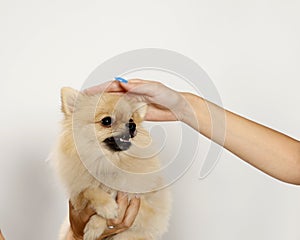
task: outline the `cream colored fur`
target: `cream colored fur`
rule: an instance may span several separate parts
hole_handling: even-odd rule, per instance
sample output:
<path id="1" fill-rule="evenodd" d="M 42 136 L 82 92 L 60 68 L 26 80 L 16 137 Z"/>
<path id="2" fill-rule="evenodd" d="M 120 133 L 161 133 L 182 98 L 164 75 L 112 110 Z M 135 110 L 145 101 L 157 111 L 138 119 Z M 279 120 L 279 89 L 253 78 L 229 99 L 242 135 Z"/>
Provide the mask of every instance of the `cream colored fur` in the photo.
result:
<path id="1" fill-rule="evenodd" d="M 132 227 L 126 231 L 109 238 L 116 240 L 158 240 L 167 229 L 171 205 L 170 191 L 166 189 L 156 190 L 164 185 L 161 176 L 154 174 L 147 174 L 155 171 L 160 168 L 159 160 L 147 152 L 145 147 L 151 143 L 151 139 L 147 131 L 141 127 L 141 123 L 146 112 L 146 107 L 119 96 L 106 93 L 93 96 L 88 96 L 70 88 L 62 88 L 62 110 L 64 114 L 62 125 L 62 132 L 54 156 L 56 169 L 67 191 L 69 197 L 75 209 L 79 211 L 89 204 L 96 210 L 97 214 L 90 219 L 84 231 L 84 240 L 96 240 L 106 228 L 106 219 L 118 216 L 118 206 L 115 200 L 116 188 L 128 189 L 130 198 L 135 196 L 134 192 L 140 192 L 147 189 L 147 193 L 140 194 L 141 204 L 139 212 Z M 103 140 L 124 131 L 125 124 L 131 117 L 137 125 L 137 135 L 131 139 L 132 145 L 128 150 L 115 152 L 110 150 L 104 145 Z M 100 125 L 100 120 L 106 116 L 113 116 L 115 123 L 109 128 Z M 66 240 L 66 233 L 62 233 L 61 240 Z M 130 173 L 145 173 L 136 175 Z"/>

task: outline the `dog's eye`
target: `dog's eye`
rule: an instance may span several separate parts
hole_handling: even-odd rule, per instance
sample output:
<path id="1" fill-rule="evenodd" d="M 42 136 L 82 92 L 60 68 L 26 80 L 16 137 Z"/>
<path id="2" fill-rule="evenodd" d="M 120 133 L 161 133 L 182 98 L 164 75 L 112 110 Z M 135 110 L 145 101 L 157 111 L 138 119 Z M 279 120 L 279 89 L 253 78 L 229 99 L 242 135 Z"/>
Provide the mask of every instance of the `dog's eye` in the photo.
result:
<path id="1" fill-rule="evenodd" d="M 112 122 L 112 118 L 108 116 L 106 117 L 101 120 L 101 124 L 104 126 L 108 126 L 106 127 L 111 126 Z"/>

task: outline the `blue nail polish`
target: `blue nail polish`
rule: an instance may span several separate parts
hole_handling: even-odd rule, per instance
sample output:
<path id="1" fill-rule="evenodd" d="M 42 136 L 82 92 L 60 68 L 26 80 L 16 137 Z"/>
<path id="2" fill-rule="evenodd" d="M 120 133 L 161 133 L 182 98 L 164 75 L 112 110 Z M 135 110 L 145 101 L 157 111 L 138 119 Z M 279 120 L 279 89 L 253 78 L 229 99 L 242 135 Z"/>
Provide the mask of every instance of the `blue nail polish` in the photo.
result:
<path id="1" fill-rule="evenodd" d="M 128 80 L 125 79 L 120 77 L 115 77 L 115 81 L 116 80 L 123 83 L 128 83 Z"/>

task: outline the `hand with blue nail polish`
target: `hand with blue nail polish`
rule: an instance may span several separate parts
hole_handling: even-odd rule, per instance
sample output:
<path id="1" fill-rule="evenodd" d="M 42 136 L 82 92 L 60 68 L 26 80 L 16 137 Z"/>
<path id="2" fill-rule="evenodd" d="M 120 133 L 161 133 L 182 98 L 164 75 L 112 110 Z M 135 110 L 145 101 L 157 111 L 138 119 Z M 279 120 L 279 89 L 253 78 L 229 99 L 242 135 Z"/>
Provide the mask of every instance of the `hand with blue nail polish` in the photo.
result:
<path id="1" fill-rule="evenodd" d="M 269 128 L 231 112 L 199 96 L 190 93 L 178 92 L 158 82 L 138 79 L 130 79 L 127 84 L 117 81 L 109 82 L 86 90 L 88 94 L 94 94 L 100 91 L 106 91 L 121 94 L 125 94 L 135 100 L 147 103 L 149 107 L 146 116 L 146 120 L 157 121 L 174 121 L 179 120 L 185 123 L 200 133 L 239 157 L 246 162 L 275 178 L 285 182 L 300 185 L 300 141 L 290 137 L 273 129 Z M 221 120 L 226 118 L 226 124 Z"/>

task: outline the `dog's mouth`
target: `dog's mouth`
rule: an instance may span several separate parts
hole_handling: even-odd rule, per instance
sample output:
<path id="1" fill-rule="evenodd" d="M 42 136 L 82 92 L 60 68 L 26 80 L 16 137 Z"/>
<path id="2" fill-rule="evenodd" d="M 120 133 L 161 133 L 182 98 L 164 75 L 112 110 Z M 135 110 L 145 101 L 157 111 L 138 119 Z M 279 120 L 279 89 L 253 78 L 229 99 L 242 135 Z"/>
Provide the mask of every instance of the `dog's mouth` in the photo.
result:
<path id="1" fill-rule="evenodd" d="M 112 150 L 115 151 L 124 151 L 128 149 L 131 145 L 131 138 L 135 137 L 134 136 L 133 134 L 128 133 L 125 133 L 107 138 L 103 141 L 106 145 L 108 147 Z"/>

